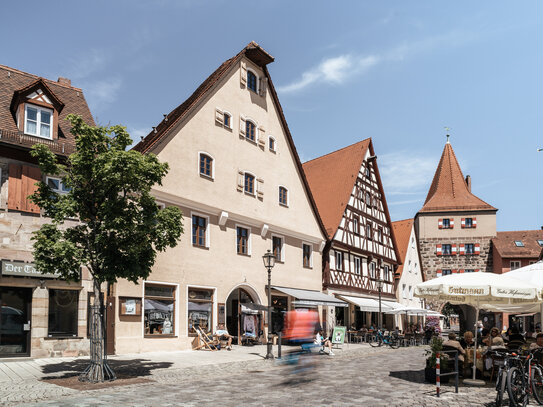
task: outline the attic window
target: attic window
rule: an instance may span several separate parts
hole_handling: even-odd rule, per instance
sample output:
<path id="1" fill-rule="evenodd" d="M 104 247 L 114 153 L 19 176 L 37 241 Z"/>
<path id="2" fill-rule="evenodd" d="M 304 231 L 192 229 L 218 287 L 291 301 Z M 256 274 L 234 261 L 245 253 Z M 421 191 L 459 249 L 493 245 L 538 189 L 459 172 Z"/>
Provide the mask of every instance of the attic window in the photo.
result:
<path id="1" fill-rule="evenodd" d="M 522 241 L 517 240 L 515 241 L 514 242 L 517 247 L 524 247 L 524 245 Z"/>
<path id="2" fill-rule="evenodd" d="M 247 73 L 247 86 L 248 88 L 256 93 L 257 91 L 257 77 L 253 72 L 248 70 Z"/>
<path id="3" fill-rule="evenodd" d="M 43 108 L 33 105 L 27 104 L 25 107 L 25 113 L 24 130 L 25 134 L 43 138 L 52 139 L 52 123 L 53 111 L 50 109 Z"/>
<path id="4" fill-rule="evenodd" d="M 538 240 L 537 241 L 539 245 L 539 246 L 543 246 L 543 240 L 540 239 Z"/>

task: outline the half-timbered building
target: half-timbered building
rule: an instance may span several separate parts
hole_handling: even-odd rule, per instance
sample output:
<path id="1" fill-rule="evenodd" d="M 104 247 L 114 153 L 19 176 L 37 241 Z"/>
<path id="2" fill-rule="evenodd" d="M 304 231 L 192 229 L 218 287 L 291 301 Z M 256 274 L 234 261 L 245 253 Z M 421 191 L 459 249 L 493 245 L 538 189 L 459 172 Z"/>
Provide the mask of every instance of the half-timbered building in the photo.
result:
<path id="1" fill-rule="evenodd" d="M 395 306 L 396 302 L 394 282 L 394 273 L 399 263 L 399 257 L 393 233 L 385 196 L 371 139 L 368 139 L 307 162 L 303 166 L 320 215 L 327 232 L 327 241 L 323 254 L 323 289 L 328 293 L 345 300 L 350 304 L 349 308 L 329 308 L 326 319 L 329 325 L 343 325 L 356 328 L 378 324 L 379 298 L 379 291 L 381 292 L 383 311 Z M 393 325 L 393 317 L 382 318 L 389 325 Z M 380 291 L 379 280 L 382 286 Z"/>

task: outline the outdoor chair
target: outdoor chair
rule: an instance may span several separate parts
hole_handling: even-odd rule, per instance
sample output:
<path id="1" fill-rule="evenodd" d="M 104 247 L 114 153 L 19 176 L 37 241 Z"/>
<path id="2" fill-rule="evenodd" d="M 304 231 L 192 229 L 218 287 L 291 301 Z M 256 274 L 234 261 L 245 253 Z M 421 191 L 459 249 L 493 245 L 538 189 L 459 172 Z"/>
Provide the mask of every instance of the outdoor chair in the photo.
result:
<path id="1" fill-rule="evenodd" d="M 415 336 L 415 345 L 423 345 L 424 343 L 424 335 L 422 334 L 416 333 Z"/>
<path id="2" fill-rule="evenodd" d="M 220 350 L 220 342 L 216 339 L 215 339 L 209 334 L 203 331 L 199 326 L 195 326 L 194 328 L 198 335 L 200 343 L 195 349 L 196 350 L 205 349 L 213 351 Z"/>
<path id="3" fill-rule="evenodd" d="M 411 333 L 406 333 L 404 336 L 404 342 L 406 345 L 407 346 L 414 346 L 415 344 L 415 335 Z"/>
<path id="4" fill-rule="evenodd" d="M 525 345 L 525 343 L 521 341 L 511 341 L 506 344 L 507 349 L 513 351 L 518 351 L 521 347 Z"/>

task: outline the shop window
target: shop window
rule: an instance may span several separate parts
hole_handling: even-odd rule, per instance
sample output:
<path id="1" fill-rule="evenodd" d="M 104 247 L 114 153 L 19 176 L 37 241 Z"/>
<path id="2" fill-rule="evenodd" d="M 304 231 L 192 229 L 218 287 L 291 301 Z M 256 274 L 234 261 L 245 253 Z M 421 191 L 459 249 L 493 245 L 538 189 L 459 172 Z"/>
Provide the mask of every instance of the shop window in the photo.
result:
<path id="1" fill-rule="evenodd" d="M 48 327 L 48 337 L 76 337 L 78 333 L 78 306 L 79 290 L 65 290 L 49 289 L 49 304 Z"/>
<path id="2" fill-rule="evenodd" d="M 240 254 L 245 255 L 249 255 L 249 231 L 247 228 L 241 227 L 237 227 L 237 253 Z"/>
<path id="3" fill-rule="evenodd" d="M 304 243 L 303 246 L 303 266 L 307 268 L 311 268 L 312 266 L 312 246 Z"/>
<path id="4" fill-rule="evenodd" d="M 52 139 L 52 129 L 53 111 L 50 109 L 41 108 L 37 106 L 27 104 L 25 107 L 25 117 L 24 130 L 25 134 L 48 139 Z"/>
<path id="5" fill-rule="evenodd" d="M 276 261 L 280 262 L 283 261 L 283 238 L 281 237 L 276 236 L 272 236 L 272 251 L 276 259 Z"/>
<path id="6" fill-rule="evenodd" d="M 445 269 L 443 270 L 442 271 L 442 276 L 448 275 L 452 274 L 452 270 L 450 269 Z"/>
<path id="7" fill-rule="evenodd" d="M 213 290 L 188 287 L 188 329 L 189 335 L 196 335 L 197 333 L 195 329 L 198 327 L 205 332 L 212 332 L 213 316 Z"/>
<path id="8" fill-rule="evenodd" d="M 145 335 L 159 336 L 166 335 L 173 335 L 175 332 L 175 299 L 176 286 L 166 285 L 145 284 L 144 313 Z"/>
<path id="9" fill-rule="evenodd" d="M 204 217 L 196 215 L 192 215 L 192 243 L 194 246 L 207 247 L 207 219 Z"/>

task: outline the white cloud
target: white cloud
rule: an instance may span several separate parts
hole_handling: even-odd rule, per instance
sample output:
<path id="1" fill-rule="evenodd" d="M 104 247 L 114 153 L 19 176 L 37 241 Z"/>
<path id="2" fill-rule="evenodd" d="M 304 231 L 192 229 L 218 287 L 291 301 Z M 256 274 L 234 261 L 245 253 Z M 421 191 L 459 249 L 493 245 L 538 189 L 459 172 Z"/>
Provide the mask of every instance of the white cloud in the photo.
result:
<path id="1" fill-rule="evenodd" d="M 279 86 L 278 90 L 283 93 L 290 93 L 302 90 L 313 84 L 323 83 L 330 84 L 343 84 L 348 78 L 368 72 L 372 68 L 381 63 L 400 62 L 419 53 L 428 52 L 438 47 L 449 46 L 449 47 L 462 45 L 473 40 L 475 36 L 471 33 L 462 31 L 451 31 L 451 32 L 426 38 L 419 40 L 400 44 L 400 45 L 376 54 L 364 55 L 357 55 L 349 54 L 326 58 L 318 65 L 306 71 L 302 74 L 301 78 L 284 86 Z"/>
<path id="2" fill-rule="evenodd" d="M 305 88 L 310 85 L 317 82 L 322 82 L 330 84 L 340 84 L 353 75 L 361 73 L 367 70 L 378 63 L 379 58 L 373 55 L 362 57 L 355 57 L 351 55 L 342 55 L 336 57 L 328 58 L 324 60 L 316 67 L 304 72 L 299 80 L 285 86 L 277 88 L 279 91 L 285 93 L 298 91 Z"/>
<path id="3" fill-rule="evenodd" d="M 122 85 L 122 79 L 118 77 L 110 78 L 86 83 L 82 86 L 84 90 L 88 103 L 91 107 L 91 111 L 103 111 L 110 104 L 116 100 L 119 91 Z"/>
<path id="4" fill-rule="evenodd" d="M 146 127 L 138 128 L 131 127 L 127 127 L 127 130 L 133 142 L 127 149 L 131 149 L 133 147 L 142 140 L 142 138 L 146 136 L 150 133 L 151 129 Z"/>
<path id="5" fill-rule="evenodd" d="M 409 195 L 418 196 L 418 200 L 402 201 L 394 204 L 405 204 L 423 200 L 433 177 L 437 165 L 437 161 L 436 157 L 429 158 L 410 151 L 401 151 L 382 155 L 378 158 L 379 169 L 387 196 L 402 195 Z"/>
<path id="6" fill-rule="evenodd" d="M 79 56 L 70 59 L 67 65 L 66 72 L 66 76 L 72 79 L 81 79 L 86 78 L 94 73 L 103 69 L 106 65 L 109 59 L 104 50 L 96 49 L 92 49 Z"/>

